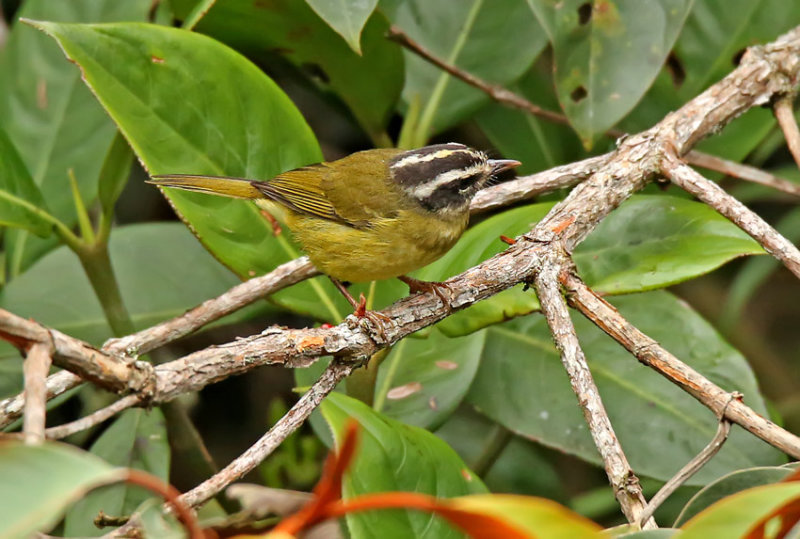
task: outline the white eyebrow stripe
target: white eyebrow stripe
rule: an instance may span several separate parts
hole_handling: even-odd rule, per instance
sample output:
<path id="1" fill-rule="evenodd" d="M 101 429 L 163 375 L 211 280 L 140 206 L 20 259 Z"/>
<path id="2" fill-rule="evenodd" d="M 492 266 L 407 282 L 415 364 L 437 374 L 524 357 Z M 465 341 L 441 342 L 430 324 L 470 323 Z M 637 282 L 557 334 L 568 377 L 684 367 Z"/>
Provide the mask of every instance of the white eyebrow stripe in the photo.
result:
<path id="1" fill-rule="evenodd" d="M 446 157 L 456 153 L 472 153 L 462 149 L 443 149 L 432 153 L 420 155 L 421 154 L 413 153 L 403 158 L 393 164 L 391 168 L 400 168 L 408 165 L 421 163 L 431 161 L 435 159 Z"/>
<path id="2" fill-rule="evenodd" d="M 442 173 L 430 181 L 419 184 L 411 191 L 412 196 L 421 200 L 428 198 L 435 190 L 442 186 L 461 178 L 467 177 L 485 170 L 484 163 L 479 163 L 466 168 L 450 170 Z"/>

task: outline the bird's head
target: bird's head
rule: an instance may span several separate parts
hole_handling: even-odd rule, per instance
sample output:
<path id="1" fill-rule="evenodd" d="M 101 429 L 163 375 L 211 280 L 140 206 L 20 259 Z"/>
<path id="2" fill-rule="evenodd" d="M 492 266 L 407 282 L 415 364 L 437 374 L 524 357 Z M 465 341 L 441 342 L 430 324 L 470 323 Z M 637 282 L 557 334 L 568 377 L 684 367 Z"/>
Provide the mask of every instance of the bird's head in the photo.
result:
<path id="1" fill-rule="evenodd" d="M 427 210 L 438 213 L 459 212 L 466 211 L 473 196 L 495 175 L 522 164 L 516 160 L 490 159 L 482 152 L 457 143 L 448 143 L 428 146 L 400 153 L 389 161 L 390 178 L 407 194 Z"/>

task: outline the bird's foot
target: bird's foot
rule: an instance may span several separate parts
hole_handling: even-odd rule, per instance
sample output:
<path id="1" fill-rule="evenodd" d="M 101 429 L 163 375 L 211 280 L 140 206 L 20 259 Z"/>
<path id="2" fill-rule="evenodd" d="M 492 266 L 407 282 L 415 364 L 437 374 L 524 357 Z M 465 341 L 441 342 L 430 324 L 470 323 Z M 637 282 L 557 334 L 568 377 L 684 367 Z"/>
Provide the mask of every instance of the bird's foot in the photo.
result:
<path id="1" fill-rule="evenodd" d="M 397 278 L 408 285 L 410 294 L 423 293 L 433 293 L 437 296 L 448 311 L 451 311 L 451 302 L 452 290 L 446 283 L 434 281 L 423 281 L 402 275 Z"/>

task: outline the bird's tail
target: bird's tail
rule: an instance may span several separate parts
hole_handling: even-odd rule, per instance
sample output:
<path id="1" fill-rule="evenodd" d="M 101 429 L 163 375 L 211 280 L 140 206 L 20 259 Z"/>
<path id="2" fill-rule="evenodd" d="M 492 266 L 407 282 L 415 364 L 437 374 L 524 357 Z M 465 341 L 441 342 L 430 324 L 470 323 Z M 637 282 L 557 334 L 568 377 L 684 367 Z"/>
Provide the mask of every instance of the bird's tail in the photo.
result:
<path id="1" fill-rule="evenodd" d="M 214 194 L 233 198 L 248 199 L 264 198 L 263 194 L 252 184 L 252 180 L 232 177 L 227 177 L 181 174 L 171 174 L 169 175 L 156 175 L 146 182 L 162 187 L 171 187 L 186 190 Z"/>

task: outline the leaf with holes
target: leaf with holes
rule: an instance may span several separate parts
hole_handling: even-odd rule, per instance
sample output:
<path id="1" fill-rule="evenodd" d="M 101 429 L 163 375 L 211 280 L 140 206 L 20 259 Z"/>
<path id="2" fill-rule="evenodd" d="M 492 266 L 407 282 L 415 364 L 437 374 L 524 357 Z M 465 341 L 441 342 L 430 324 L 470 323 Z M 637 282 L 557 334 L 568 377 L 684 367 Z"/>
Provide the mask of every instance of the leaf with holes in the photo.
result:
<path id="1" fill-rule="evenodd" d="M 587 147 L 591 147 L 595 138 L 611 127 L 628 113 L 645 93 L 655 79 L 680 32 L 692 5 L 692 0 L 607 0 L 592 2 L 584 0 L 568 0 L 555 3 L 544 0 L 527 0 L 531 8 L 548 35 L 554 50 L 555 62 L 555 80 L 558 97 L 564 111 Z"/>

